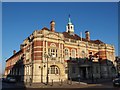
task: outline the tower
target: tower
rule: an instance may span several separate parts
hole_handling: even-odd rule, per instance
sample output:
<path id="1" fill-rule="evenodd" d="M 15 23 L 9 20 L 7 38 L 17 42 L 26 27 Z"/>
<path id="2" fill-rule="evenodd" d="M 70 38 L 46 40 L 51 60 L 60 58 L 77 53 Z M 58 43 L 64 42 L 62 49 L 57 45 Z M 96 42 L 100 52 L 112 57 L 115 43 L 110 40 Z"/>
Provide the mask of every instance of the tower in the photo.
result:
<path id="1" fill-rule="evenodd" d="M 90 41 L 90 35 L 89 31 L 85 31 L 86 36 L 86 40 Z"/>
<path id="2" fill-rule="evenodd" d="M 50 24 L 50 29 L 53 33 L 55 30 L 55 21 L 51 21 Z"/>
<path id="3" fill-rule="evenodd" d="M 66 27 L 66 33 L 67 31 L 70 35 L 74 35 L 74 26 L 71 21 L 70 14 L 69 16 L 68 23 Z"/>

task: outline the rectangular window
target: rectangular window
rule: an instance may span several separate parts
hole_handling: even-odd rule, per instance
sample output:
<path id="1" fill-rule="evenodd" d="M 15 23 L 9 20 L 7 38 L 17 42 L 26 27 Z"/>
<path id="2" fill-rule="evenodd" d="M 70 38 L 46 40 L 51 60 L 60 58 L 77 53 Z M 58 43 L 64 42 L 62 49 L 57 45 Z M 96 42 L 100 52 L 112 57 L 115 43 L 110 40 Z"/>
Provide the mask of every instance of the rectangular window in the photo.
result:
<path id="1" fill-rule="evenodd" d="M 58 52 L 57 49 L 53 48 L 49 48 L 48 51 L 49 54 L 53 56 L 54 54 L 56 58 L 58 56 L 57 53 Z"/>
<path id="2" fill-rule="evenodd" d="M 103 67 L 105 72 L 107 71 L 107 67 Z"/>
<path id="3" fill-rule="evenodd" d="M 98 69 L 100 68 L 96 67 L 96 73 L 99 73 L 99 70 Z"/>
<path id="4" fill-rule="evenodd" d="M 51 74 L 55 74 L 55 67 L 51 67 Z"/>
<path id="5" fill-rule="evenodd" d="M 74 66 L 72 68 L 72 73 L 75 73 L 75 69 L 76 70 Z"/>

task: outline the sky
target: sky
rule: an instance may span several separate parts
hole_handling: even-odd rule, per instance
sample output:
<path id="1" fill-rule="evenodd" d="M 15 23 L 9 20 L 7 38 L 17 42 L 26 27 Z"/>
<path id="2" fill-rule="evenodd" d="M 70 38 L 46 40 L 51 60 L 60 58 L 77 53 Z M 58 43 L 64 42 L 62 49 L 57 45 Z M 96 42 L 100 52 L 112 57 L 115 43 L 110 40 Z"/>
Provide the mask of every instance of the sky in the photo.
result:
<path id="1" fill-rule="evenodd" d="M 26 38 L 31 34 L 32 34 L 34 30 L 39 30 L 43 28 L 44 27 L 50 28 L 50 21 L 54 20 L 56 24 L 55 28 L 57 32 L 62 32 L 66 31 L 66 26 L 68 22 L 68 17 L 70 13 L 72 23 L 74 24 L 76 34 L 80 35 L 80 32 L 82 32 L 82 36 L 85 37 L 85 32 L 86 30 L 90 32 L 90 37 L 92 40 L 99 39 L 104 42 L 108 44 L 112 44 L 114 45 L 116 50 L 115 54 L 117 55 L 118 53 L 118 7 L 116 2 L 102 2 L 104 3 L 98 2 L 79 2 L 73 3 L 67 2 L 57 3 L 49 2 L 44 3 L 40 2 L 34 3 L 27 2 L 11 3 L 4 2 L 3 4 L 2 2 L 2 57 L 3 69 L 4 71 L 5 63 L 6 59 L 13 55 L 13 50 L 17 50 L 16 51 L 20 50 L 20 45 L 23 41 Z"/>

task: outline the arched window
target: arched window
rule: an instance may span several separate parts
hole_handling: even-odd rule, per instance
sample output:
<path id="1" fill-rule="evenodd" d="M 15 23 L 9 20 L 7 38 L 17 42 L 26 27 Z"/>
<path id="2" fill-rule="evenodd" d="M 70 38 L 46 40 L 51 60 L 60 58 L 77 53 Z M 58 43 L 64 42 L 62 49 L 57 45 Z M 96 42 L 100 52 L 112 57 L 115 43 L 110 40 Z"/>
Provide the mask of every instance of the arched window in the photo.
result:
<path id="1" fill-rule="evenodd" d="M 53 66 L 50 66 L 49 70 L 49 74 L 59 74 L 59 67 L 55 65 L 51 65 Z"/>
<path id="2" fill-rule="evenodd" d="M 53 44 L 50 44 L 50 48 L 48 48 L 48 53 L 52 56 L 57 57 L 58 56 L 57 53 L 58 55 L 58 50 L 55 43 L 51 43 Z"/>
<path id="3" fill-rule="evenodd" d="M 73 49 L 71 51 L 71 56 L 72 58 L 76 58 L 76 51 L 77 50 Z"/>
<path id="4" fill-rule="evenodd" d="M 84 50 L 80 53 L 82 53 L 82 58 L 85 58 L 85 51 Z"/>
<path id="5" fill-rule="evenodd" d="M 69 60 L 69 49 L 66 48 L 64 51 L 65 53 L 65 60 Z"/>

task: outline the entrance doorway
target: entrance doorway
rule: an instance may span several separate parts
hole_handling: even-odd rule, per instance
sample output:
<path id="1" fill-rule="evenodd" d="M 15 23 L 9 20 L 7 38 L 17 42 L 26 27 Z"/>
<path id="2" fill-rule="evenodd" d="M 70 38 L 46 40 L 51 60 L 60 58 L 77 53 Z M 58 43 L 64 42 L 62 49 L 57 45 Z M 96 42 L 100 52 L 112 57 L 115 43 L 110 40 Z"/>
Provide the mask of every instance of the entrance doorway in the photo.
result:
<path id="1" fill-rule="evenodd" d="M 90 76 L 90 67 L 80 67 L 80 71 L 81 79 L 89 79 L 90 78 L 89 74 Z"/>
<path id="2" fill-rule="evenodd" d="M 86 79 L 86 68 L 85 67 L 81 67 L 80 69 L 81 73 L 80 71 L 81 77 L 82 79 Z"/>

